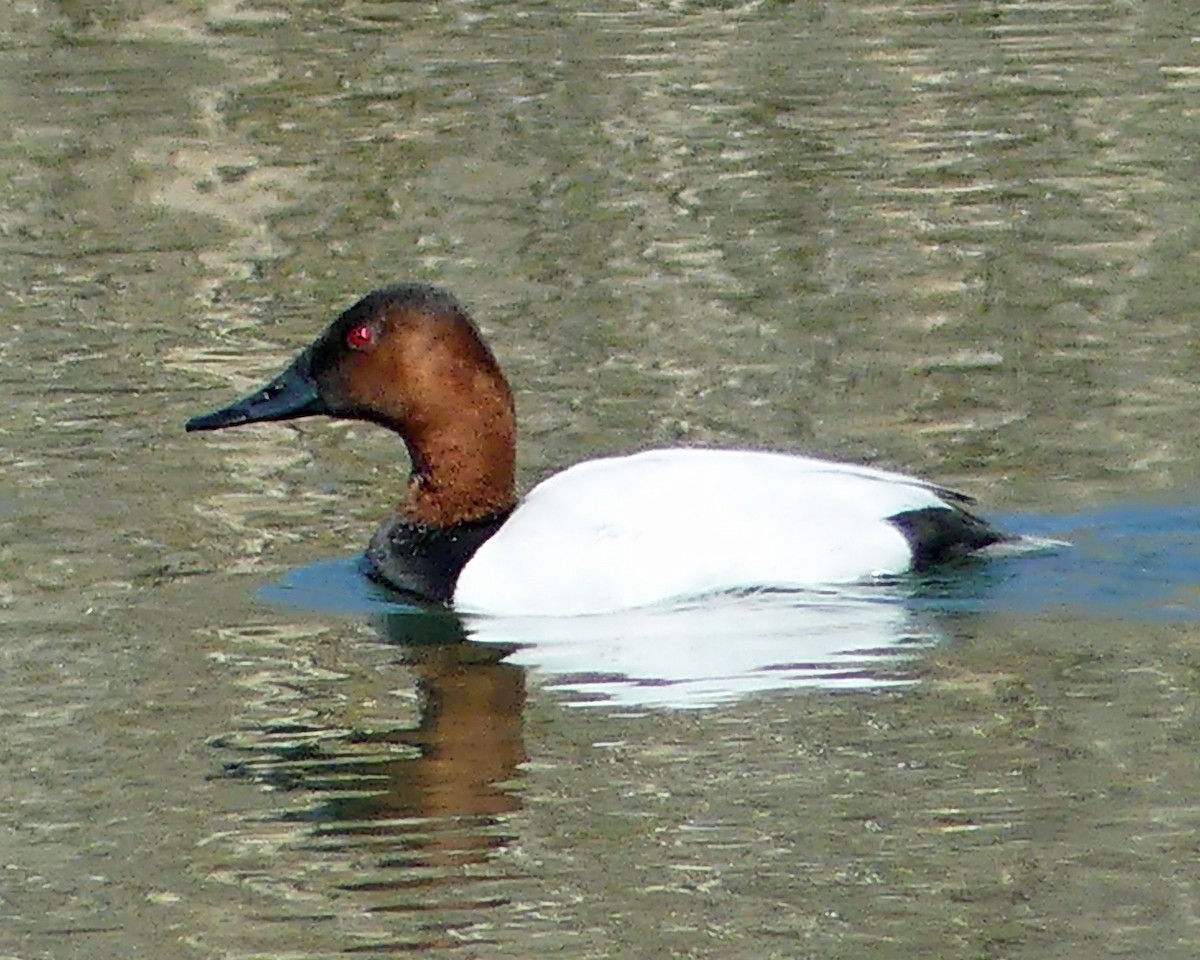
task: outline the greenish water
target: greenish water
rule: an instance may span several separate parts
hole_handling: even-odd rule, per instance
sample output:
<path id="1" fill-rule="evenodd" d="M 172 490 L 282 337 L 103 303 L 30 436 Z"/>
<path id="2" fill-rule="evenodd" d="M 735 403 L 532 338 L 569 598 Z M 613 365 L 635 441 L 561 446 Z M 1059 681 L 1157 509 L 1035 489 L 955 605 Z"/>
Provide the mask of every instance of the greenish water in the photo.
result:
<path id="1" fill-rule="evenodd" d="M 652 5 L 143 3 L 11 3 L 0 12 L 0 360 L 0 720 L 0 955 L 30 958 L 387 956 L 420 951 L 454 956 L 987 957 L 1196 956 L 1200 935 L 1197 736 L 1197 340 L 1194 11 L 1185 3 L 656 4 Z M 836 689 L 806 681 L 831 627 L 798 632 L 796 661 L 732 665 L 681 710 L 664 679 L 627 633 L 581 649 L 561 633 L 511 651 L 502 638 L 451 647 L 417 643 L 446 624 L 409 625 L 402 645 L 365 616 L 274 606 L 260 592 L 316 563 L 352 556 L 401 489 L 407 465 L 397 441 L 366 425 L 313 423 L 185 438 L 181 422 L 258 384 L 360 293 L 403 278 L 443 283 L 471 306 L 517 389 L 524 484 L 586 456 L 681 441 L 798 450 L 897 466 L 967 490 L 1013 527 L 1070 536 L 1079 546 L 956 593 L 932 593 L 866 631 L 907 654 Z M 737 649 L 752 627 L 685 637 L 676 666 Z"/>

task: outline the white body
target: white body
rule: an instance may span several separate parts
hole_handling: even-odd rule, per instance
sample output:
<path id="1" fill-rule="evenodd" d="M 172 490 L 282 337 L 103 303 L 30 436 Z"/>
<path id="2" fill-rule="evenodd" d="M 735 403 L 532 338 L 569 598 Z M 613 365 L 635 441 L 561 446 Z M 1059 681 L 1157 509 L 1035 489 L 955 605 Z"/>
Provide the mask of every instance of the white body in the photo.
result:
<path id="1" fill-rule="evenodd" d="M 886 519 L 902 512 L 934 507 L 953 509 L 936 486 L 911 477 L 870 468 L 775 453 L 694 449 L 669 449 L 583 462 L 547 479 L 532 490 L 496 534 L 483 544 L 460 574 L 453 600 L 458 610 L 503 615 L 569 615 L 608 612 L 720 591 L 761 588 L 797 588 L 858 582 L 908 572 L 913 557 L 905 536 Z"/>

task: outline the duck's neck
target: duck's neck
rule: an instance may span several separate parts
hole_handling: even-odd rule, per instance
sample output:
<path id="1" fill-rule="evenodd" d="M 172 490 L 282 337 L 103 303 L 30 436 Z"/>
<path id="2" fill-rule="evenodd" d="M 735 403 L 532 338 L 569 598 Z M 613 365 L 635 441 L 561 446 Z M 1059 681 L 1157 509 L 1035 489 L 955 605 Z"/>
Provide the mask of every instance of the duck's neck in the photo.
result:
<path id="1" fill-rule="evenodd" d="M 405 433 L 413 469 L 406 498 L 399 511 L 410 520 L 431 527 L 448 527 L 489 517 L 512 508 L 515 503 L 515 420 L 511 397 L 506 389 L 476 400 L 465 410 L 460 407 L 450 421 L 419 424 Z"/>

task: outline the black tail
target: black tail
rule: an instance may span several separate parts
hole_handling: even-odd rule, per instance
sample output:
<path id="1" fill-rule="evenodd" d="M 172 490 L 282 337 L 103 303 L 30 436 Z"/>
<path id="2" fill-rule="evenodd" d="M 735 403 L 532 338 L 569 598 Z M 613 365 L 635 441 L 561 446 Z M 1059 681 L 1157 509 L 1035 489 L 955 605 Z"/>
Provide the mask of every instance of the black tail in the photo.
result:
<path id="1" fill-rule="evenodd" d="M 913 555 L 913 571 L 919 572 L 969 556 L 990 545 L 1013 540 L 1011 536 L 993 528 L 987 522 L 959 507 L 929 507 L 902 512 L 891 517 L 887 520 L 905 535 Z"/>

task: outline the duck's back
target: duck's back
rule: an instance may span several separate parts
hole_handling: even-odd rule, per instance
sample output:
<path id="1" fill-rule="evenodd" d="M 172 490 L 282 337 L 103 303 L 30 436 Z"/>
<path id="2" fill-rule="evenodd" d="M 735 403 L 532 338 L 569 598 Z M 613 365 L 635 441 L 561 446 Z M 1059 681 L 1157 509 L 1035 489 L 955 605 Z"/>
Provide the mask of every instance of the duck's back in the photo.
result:
<path id="1" fill-rule="evenodd" d="M 914 565 L 914 539 L 960 519 L 986 533 L 991 531 L 960 508 L 957 495 L 916 479 L 870 468 L 781 454 L 724 450 L 672 449 L 584 462 L 550 478 L 533 489 L 498 532 L 483 544 L 461 573 L 454 596 L 456 608 L 500 614 L 581 614 L 628 608 L 721 590 L 802 587 L 853 582 L 905 573 Z"/>

